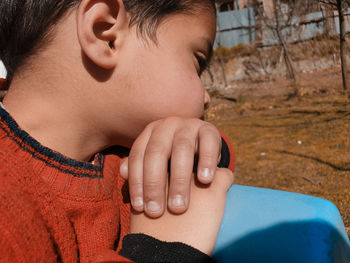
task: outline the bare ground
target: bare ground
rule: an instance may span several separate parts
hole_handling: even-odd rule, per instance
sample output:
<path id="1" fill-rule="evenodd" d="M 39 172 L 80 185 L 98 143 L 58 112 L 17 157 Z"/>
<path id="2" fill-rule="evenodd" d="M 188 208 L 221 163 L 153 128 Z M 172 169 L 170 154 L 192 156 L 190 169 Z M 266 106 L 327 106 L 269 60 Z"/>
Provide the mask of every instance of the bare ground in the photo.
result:
<path id="1" fill-rule="evenodd" d="M 280 78 L 272 82 L 256 83 L 240 81 L 230 83 L 232 88 L 213 93 L 211 109 L 207 113 L 207 119 L 219 127 L 230 138 L 236 153 L 236 183 L 246 185 L 276 189 L 311 195 L 327 199 L 333 202 L 339 208 L 349 235 L 350 233 L 350 100 L 342 91 L 340 67 L 331 68 L 301 75 L 296 86 L 292 87 L 286 79 Z M 293 96 L 295 88 L 298 88 L 299 96 Z"/>

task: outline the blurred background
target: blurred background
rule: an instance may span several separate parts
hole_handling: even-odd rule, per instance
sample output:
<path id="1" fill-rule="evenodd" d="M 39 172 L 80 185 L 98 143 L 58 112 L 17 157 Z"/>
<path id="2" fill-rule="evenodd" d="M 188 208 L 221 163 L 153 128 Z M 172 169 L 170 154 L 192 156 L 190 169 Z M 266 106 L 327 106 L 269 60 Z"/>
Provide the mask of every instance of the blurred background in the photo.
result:
<path id="1" fill-rule="evenodd" d="M 211 107 L 206 114 L 207 120 L 218 126 L 231 140 L 237 156 L 236 174 L 236 183 L 246 185 L 270 188 L 301 193 L 325 198 L 331 201 L 339 208 L 349 235 L 350 233 L 350 86 L 349 73 L 350 0 L 216 0 L 218 21 L 214 55 L 210 67 L 202 76 L 202 80 L 212 99 Z"/>
<path id="2" fill-rule="evenodd" d="M 230 139 L 236 152 L 237 162 L 235 175 L 237 184 L 269 188 L 300 193 L 325 198 L 333 202 L 339 208 L 349 235 L 350 233 L 350 87 L 349 72 L 350 0 L 217 0 L 217 34 L 214 49 L 214 55 L 208 70 L 203 73 L 202 80 L 212 99 L 211 107 L 206 113 L 207 120 L 218 126 Z M 0 63 L 0 101 L 6 93 L 1 87 L 7 72 Z"/>

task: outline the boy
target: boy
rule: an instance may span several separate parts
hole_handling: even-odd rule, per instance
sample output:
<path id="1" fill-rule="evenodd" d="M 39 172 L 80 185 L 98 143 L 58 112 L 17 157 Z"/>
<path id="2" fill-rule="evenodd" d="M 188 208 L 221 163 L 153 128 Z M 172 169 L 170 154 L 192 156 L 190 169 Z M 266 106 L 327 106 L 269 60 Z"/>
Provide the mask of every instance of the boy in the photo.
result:
<path id="1" fill-rule="evenodd" d="M 111 261 L 118 262 L 130 259 L 137 261 L 195 261 L 210 260 L 206 255 L 212 252 L 224 209 L 226 191 L 232 182 L 232 173 L 224 169 L 215 171 L 220 148 L 220 136 L 214 127 L 200 120 L 210 97 L 204 92 L 199 76 L 209 58 L 215 35 L 215 10 L 212 1 L 139 1 L 135 0 L 25 1 L 8 0 L 0 2 L 0 56 L 7 68 L 9 89 L 0 111 L 0 174 L 1 178 L 0 255 L 2 261 L 55 261 L 72 262 Z M 122 155 L 119 149 L 109 148 L 115 145 L 131 148 L 129 158 L 121 164 L 120 171 L 124 178 L 128 177 L 131 202 L 134 209 L 131 219 L 129 233 L 129 209 L 123 180 L 116 175 Z M 194 153 L 197 147 L 199 152 L 198 181 L 211 185 L 205 188 L 190 184 Z M 171 156 L 169 190 L 167 195 L 167 163 Z M 190 185 L 192 203 L 189 202 Z"/>

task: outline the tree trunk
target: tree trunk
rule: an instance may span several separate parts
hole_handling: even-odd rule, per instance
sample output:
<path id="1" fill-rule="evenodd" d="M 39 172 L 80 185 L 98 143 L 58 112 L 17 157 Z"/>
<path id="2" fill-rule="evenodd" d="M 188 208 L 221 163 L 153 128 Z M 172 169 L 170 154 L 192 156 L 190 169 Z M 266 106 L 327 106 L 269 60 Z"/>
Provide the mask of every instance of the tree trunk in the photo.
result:
<path id="1" fill-rule="evenodd" d="M 279 16 L 280 8 L 279 2 L 278 4 L 276 0 L 274 8 L 276 24 L 275 30 L 276 32 L 277 38 L 279 42 L 279 44 L 282 48 L 283 55 L 288 74 L 289 79 L 293 80 L 293 84 L 295 84 L 296 80 L 294 67 L 289 55 L 286 45 L 286 44 L 281 33 L 280 23 L 279 19 L 281 18 Z"/>
<path id="2" fill-rule="evenodd" d="M 220 26 L 218 22 L 217 25 L 217 41 L 218 47 L 217 45 L 218 51 L 219 49 L 218 56 L 219 64 L 221 68 L 223 81 L 226 89 L 227 86 L 227 82 L 225 68 L 224 60 L 220 51 L 221 45 L 221 37 Z"/>
<path id="3" fill-rule="evenodd" d="M 281 35 L 281 33 L 278 29 L 277 31 L 278 39 L 282 48 L 283 55 L 287 70 L 289 79 L 293 80 L 294 83 L 296 80 L 294 67 L 291 60 L 287 49 L 286 44 Z"/>
<path id="4" fill-rule="evenodd" d="M 347 59 L 345 50 L 346 46 L 346 37 L 345 26 L 344 15 L 344 11 L 342 3 L 342 0 L 337 0 L 337 5 L 339 22 L 340 34 L 340 52 L 341 64 L 342 74 L 343 86 L 344 90 L 349 90 L 349 81 L 347 63 Z"/>
<path id="5" fill-rule="evenodd" d="M 218 57 L 220 68 L 221 66 L 222 76 L 225 87 L 226 88 L 228 84 L 227 82 L 226 75 L 225 65 L 224 62 L 225 64 L 223 57 L 222 59 L 221 55 L 220 53 Z"/>
<path id="6" fill-rule="evenodd" d="M 250 9 L 251 7 L 250 0 L 247 1 L 248 18 L 248 28 L 249 40 L 249 44 L 252 44 L 252 33 L 251 16 Z"/>

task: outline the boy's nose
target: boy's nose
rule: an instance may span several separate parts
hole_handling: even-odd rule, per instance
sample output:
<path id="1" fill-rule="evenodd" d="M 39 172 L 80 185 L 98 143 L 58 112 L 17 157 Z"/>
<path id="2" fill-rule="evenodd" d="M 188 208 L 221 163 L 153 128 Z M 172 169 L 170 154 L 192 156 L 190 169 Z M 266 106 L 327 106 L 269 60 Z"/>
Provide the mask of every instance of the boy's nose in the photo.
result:
<path id="1" fill-rule="evenodd" d="M 211 101 L 210 96 L 207 90 L 205 90 L 204 99 L 204 109 L 207 110 L 209 108 L 210 104 Z"/>

